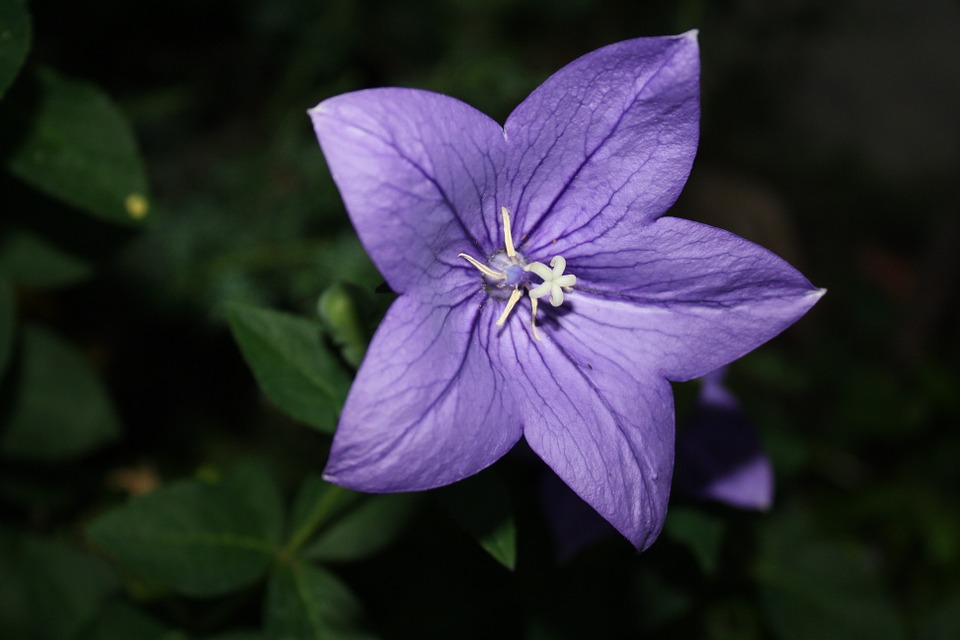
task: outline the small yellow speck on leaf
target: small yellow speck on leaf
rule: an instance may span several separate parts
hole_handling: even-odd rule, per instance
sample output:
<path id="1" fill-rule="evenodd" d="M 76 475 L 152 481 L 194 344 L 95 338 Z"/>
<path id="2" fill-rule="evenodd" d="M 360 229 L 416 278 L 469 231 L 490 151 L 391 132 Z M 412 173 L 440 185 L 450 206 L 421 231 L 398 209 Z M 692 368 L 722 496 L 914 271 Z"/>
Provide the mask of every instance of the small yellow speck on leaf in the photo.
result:
<path id="1" fill-rule="evenodd" d="M 147 214 L 149 210 L 149 204 L 145 197 L 138 193 L 131 193 L 125 200 L 125 207 L 128 214 L 131 218 L 138 220 L 144 218 Z"/>

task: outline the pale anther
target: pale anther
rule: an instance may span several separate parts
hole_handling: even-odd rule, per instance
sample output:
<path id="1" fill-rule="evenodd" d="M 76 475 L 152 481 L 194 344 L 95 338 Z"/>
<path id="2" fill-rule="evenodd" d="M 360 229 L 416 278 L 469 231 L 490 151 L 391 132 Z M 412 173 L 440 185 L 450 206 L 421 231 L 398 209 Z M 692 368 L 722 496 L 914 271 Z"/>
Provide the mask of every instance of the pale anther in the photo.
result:
<path id="1" fill-rule="evenodd" d="M 512 292 L 505 308 L 502 314 L 496 322 L 496 326 L 502 326 L 515 306 L 522 296 L 522 294 L 519 288 L 515 288 Z"/>
<path id="2" fill-rule="evenodd" d="M 497 280 L 505 280 L 507 276 L 503 273 L 500 273 L 481 263 L 467 254 L 461 253 L 457 256 L 465 259 L 469 262 L 482 273 L 488 277 Z"/>
<path id="3" fill-rule="evenodd" d="M 503 205 L 501 209 L 504 231 L 505 248 L 508 257 L 513 258 L 517 254 L 513 243 L 510 219 L 508 209 Z"/>

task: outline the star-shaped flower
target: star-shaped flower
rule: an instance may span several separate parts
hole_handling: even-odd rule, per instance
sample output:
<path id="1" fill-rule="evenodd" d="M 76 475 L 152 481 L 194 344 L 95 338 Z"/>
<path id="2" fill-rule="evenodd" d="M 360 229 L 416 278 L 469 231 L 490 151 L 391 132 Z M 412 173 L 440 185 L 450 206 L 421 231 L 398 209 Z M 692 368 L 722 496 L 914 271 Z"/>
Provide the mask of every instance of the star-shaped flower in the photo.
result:
<path id="1" fill-rule="evenodd" d="M 309 112 L 323 151 L 360 239 L 391 288 L 399 294 L 375 335 L 343 409 L 325 475 L 330 482 L 369 492 L 422 490 L 454 482 L 490 466 L 522 438 L 578 494 L 640 549 L 652 543 L 663 524 L 673 467 L 674 419 L 670 381 L 696 378 L 740 356 L 781 332 L 810 308 L 823 293 L 777 256 L 730 233 L 664 214 L 679 195 L 695 156 L 699 122 L 699 59 L 695 32 L 674 37 L 638 39 L 610 45 L 572 62 L 534 91 L 508 118 L 504 127 L 459 100 L 425 91 L 394 88 L 359 91 L 328 99 Z M 537 306 L 547 296 L 557 306 Z"/>

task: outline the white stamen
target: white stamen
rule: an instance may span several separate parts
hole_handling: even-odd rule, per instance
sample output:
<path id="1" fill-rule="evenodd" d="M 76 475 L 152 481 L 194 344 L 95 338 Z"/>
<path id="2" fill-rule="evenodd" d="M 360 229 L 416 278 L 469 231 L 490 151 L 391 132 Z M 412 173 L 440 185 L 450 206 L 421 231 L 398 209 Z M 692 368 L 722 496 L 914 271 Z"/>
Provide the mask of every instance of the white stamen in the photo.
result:
<path id="1" fill-rule="evenodd" d="M 537 330 L 536 320 L 536 316 L 538 304 L 537 298 L 531 297 L 531 327 L 534 338 L 539 342 L 542 340 Z"/>
<path id="2" fill-rule="evenodd" d="M 506 306 L 500 317 L 496 322 L 496 326 L 502 326 L 515 306 L 522 296 L 522 294 L 519 288 L 515 288 L 511 294 Z"/>
<path id="3" fill-rule="evenodd" d="M 496 280 L 506 280 L 506 275 L 503 273 L 497 272 L 468 255 L 461 252 L 458 257 L 464 258 L 486 276 Z"/>
<path id="4" fill-rule="evenodd" d="M 516 254 L 515 248 L 513 243 L 509 213 L 506 207 L 502 205 L 501 210 L 504 232 L 505 247 L 508 257 L 513 258 Z"/>

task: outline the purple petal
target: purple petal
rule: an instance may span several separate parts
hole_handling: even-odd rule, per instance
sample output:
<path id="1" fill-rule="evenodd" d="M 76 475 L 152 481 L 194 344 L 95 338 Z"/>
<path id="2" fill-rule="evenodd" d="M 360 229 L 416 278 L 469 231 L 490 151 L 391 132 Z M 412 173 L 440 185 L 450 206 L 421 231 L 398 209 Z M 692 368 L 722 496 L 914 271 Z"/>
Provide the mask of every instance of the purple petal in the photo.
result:
<path id="1" fill-rule="evenodd" d="M 496 122 L 466 104 L 446 96 L 418 90 L 390 88 L 359 91 L 327 99 L 309 112 L 327 162 L 361 241 L 393 290 L 402 293 L 420 286 L 428 289 L 453 264 L 466 273 L 466 263 L 456 257 L 461 251 L 485 259 L 499 244 L 499 214 L 496 180 L 505 152 L 504 132 Z"/>
<path id="2" fill-rule="evenodd" d="M 695 414 L 688 426 L 679 433 L 677 441 L 677 470 L 674 488 L 676 494 L 695 499 L 712 500 L 747 509 L 768 509 L 773 502 L 774 483 L 772 466 L 753 427 L 749 424 L 735 397 L 715 378 L 704 378 Z"/>
<path id="3" fill-rule="evenodd" d="M 391 307 L 373 339 L 343 409 L 324 477 L 330 482 L 356 490 L 378 492 L 423 490 L 451 483 L 482 470 L 505 454 L 521 437 L 521 420 L 503 374 L 505 367 L 490 360 L 491 341 L 498 340 L 493 332 L 496 309 L 487 303 L 484 293 L 474 291 L 448 296 L 455 301 L 448 307 L 421 302 L 410 296 L 401 296 Z"/>
<path id="4" fill-rule="evenodd" d="M 696 150 L 699 128 L 699 57 L 695 31 L 680 36 L 637 39 L 614 44 L 585 55 L 557 72 L 535 91 L 508 117 L 505 127 L 511 151 L 506 177 L 512 177 L 510 202 L 503 203 L 514 208 L 516 237 L 527 236 L 523 250 L 529 259 L 557 240 L 557 252 L 609 232 L 623 235 L 663 214 L 675 202 L 689 173 Z"/>
<path id="5" fill-rule="evenodd" d="M 771 252 L 727 232 L 687 220 L 665 217 L 641 229 L 634 237 L 614 242 L 607 238 L 592 245 L 585 244 L 565 254 L 569 272 L 578 276 L 577 290 L 568 297 L 571 311 L 557 322 L 572 335 L 603 334 L 609 349 L 630 349 L 670 380 L 686 380 L 699 377 L 741 356 L 782 332 L 817 302 L 824 292 L 812 286 L 798 271 Z"/>
<path id="6" fill-rule="evenodd" d="M 674 430 L 672 394 L 668 383 L 658 376 L 622 366 L 620 353 L 610 357 L 596 356 L 591 364 L 585 364 L 580 353 L 589 351 L 591 345 L 572 338 L 576 350 L 568 349 L 547 337 L 535 346 L 526 329 L 515 322 L 501 334 L 499 344 L 504 362 L 513 359 L 516 372 L 516 396 L 524 415 L 524 435 L 533 450 L 559 475 L 562 480 L 639 549 L 647 548 L 658 535 L 665 517 L 673 465 Z"/>

